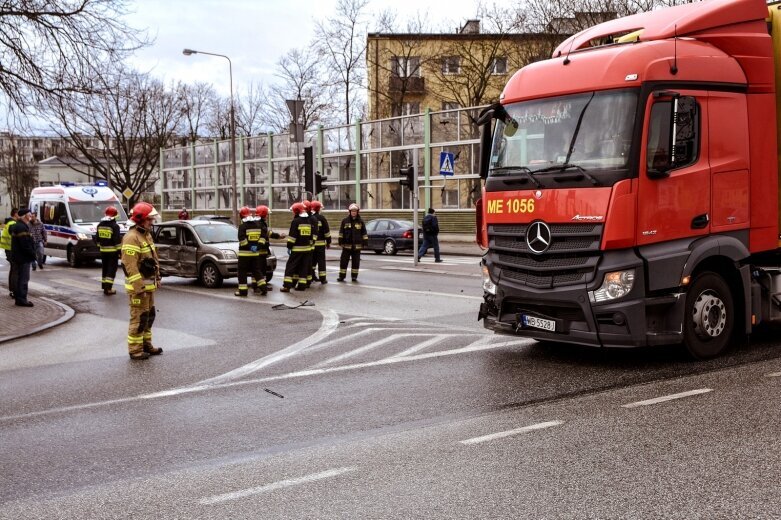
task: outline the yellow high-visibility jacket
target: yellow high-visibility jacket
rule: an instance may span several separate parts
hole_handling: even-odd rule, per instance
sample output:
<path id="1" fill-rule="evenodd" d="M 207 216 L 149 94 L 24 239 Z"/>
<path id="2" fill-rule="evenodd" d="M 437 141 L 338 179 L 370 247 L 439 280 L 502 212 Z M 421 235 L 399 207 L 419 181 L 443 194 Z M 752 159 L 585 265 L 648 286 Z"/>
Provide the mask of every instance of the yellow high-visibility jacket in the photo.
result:
<path id="1" fill-rule="evenodd" d="M 121 259 L 126 278 L 125 283 L 125 290 L 131 294 L 139 294 L 143 292 L 155 292 L 160 277 L 159 270 L 159 261 L 155 246 L 150 232 L 137 225 L 129 230 L 122 241 L 121 252 Z M 140 268 L 142 261 L 146 258 L 153 258 L 155 267 L 155 272 L 146 276 L 142 275 Z"/>

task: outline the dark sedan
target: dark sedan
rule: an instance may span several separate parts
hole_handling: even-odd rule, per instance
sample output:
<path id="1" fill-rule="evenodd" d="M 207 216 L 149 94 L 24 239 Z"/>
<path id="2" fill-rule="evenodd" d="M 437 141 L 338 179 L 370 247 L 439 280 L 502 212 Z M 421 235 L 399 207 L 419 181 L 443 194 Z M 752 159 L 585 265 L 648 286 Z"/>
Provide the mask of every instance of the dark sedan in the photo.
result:
<path id="1" fill-rule="evenodd" d="M 238 272 L 238 231 L 235 226 L 217 221 L 193 219 L 164 222 L 155 226 L 155 243 L 160 261 L 160 271 L 163 276 L 196 277 L 205 286 L 211 288 L 220 287 L 225 278 L 236 277 Z M 277 262 L 275 255 L 271 252 L 267 259 L 266 281 L 271 281 Z"/>
<path id="2" fill-rule="evenodd" d="M 400 250 L 409 250 L 413 249 L 413 223 L 405 220 L 385 219 L 375 219 L 367 222 L 366 227 L 368 235 L 368 248 L 374 250 L 376 254 L 386 253 L 384 254 L 394 255 Z M 419 237 L 422 237 L 422 231 L 419 227 Z"/>

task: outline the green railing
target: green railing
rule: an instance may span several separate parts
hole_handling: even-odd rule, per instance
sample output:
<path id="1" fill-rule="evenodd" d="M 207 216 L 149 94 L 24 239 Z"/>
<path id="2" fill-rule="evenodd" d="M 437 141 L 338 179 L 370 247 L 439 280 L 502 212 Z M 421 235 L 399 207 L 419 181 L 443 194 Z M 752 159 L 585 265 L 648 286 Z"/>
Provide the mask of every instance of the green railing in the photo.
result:
<path id="1" fill-rule="evenodd" d="M 421 212 L 430 206 L 451 215 L 454 226 L 446 226 L 449 232 L 474 232 L 474 219 L 459 214 L 474 215 L 474 203 L 480 196 L 478 128 L 474 122 L 481 107 L 418 114 L 319 129 L 305 133 L 304 143 L 291 143 L 289 134 L 270 134 L 248 137 L 237 137 L 236 156 L 239 206 L 266 205 L 276 211 L 275 219 L 285 219 L 279 214 L 300 198 L 303 190 L 303 148 L 312 145 L 315 150 L 315 168 L 325 176 L 324 191 L 317 196 L 327 211 L 342 211 L 355 201 L 365 213 L 396 215 L 411 218 L 411 199 L 408 189 L 400 185 L 399 169 L 412 161 L 412 149 L 419 149 L 418 177 Z M 173 218 L 183 206 L 192 214 L 230 214 L 231 161 L 229 139 L 161 150 L 161 196 L 164 218 Z M 454 176 L 439 175 L 439 158 L 443 150 L 455 154 Z"/>

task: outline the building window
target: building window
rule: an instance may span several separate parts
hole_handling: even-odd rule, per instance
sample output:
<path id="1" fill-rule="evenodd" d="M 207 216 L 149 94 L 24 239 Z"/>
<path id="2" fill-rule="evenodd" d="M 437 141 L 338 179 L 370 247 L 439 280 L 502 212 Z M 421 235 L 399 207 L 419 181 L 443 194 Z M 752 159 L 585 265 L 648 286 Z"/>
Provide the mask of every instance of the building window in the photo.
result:
<path id="1" fill-rule="evenodd" d="M 420 102 L 406 102 L 401 105 L 401 116 L 414 115 L 420 113 Z"/>
<path id="2" fill-rule="evenodd" d="M 460 64 L 461 58 L 458 56 L 450 56 L 444 58 L 442 62 L 442 74 L 456 74 L 460 73 Z"/>
<path id="3" fill-rule="evenodd" d="M 398 56 L 392 58 L 392 70 L 393 74 L 400 78 L 415 77 L 420 77 L 420 57 L 402 57 Z"/>
<path id="4" fill-rule="evenodd" d="M 446 189 L 442 191 L 442 208 L 459 208 L 459 198 L 458 189 Z"/>
<path id="5" fill-rule="evenodd" d="M 491 74 L 507 74 L 507 57 L 498 57 L 493 59 L 490 66 Z"/>
<path id="6" fill-rule="evenodd" d="M 441 116 L 443 120 L 453 120 L 457 119 L 458 115 L 457 111 L 460 107 L 460 104 L 456 102 L 442 102 L 442 111 L 444 112 Z"/>

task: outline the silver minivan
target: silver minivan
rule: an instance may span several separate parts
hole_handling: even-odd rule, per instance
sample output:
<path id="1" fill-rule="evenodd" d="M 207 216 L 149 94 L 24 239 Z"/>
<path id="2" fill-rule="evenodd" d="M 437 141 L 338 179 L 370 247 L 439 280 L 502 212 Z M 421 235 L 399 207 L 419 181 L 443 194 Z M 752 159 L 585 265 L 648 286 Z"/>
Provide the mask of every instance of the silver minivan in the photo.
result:
<path id="1" fill-rule="evenodd" d="M 209 288 L 221 287 L 224 279 L 236 277 L 238 273 L 238 229 L 233 225 L 217 221 L 203 220 L 177 220 L 165 222 L 155 225 L 154 238 L 160 262 L 161 276 L 172 276 L 198 278 L 202 285 Z M 272 250 L 267 259 L 266 281 L 271 281 L 278 260 Z"/>

